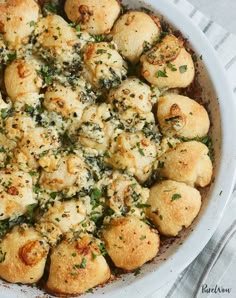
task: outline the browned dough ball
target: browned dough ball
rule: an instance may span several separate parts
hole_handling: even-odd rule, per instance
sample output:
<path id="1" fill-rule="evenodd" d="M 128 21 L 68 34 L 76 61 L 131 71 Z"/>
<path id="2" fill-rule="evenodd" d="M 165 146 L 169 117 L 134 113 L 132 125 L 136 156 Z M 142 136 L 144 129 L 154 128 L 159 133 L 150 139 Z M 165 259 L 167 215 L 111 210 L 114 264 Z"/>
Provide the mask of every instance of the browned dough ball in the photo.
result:
<path id="1" fill-rule="evenodd" d="M 115 21 L 120 13 L 120 3 L 116 0 L 66 0 L 65 5 L 65 11 L 70 21 L 80 24 L 82 30 L 84 30 L 92 34 L 96 34 L 96 35 L 109 33 Z"/>
<path id="2" fill-rule="evenodd" d="M 158 100 L 157 116 L 161 129 L 162 133 L 167 136 L 172 137 L 172 136 L 177 137 L 193 138 L 200 137 L 207 135 L 209 129 L 210 123 L 209 117 L 207 112 L 205 108 L 201 105 L 188 97 L 172 93 L 169 93 L 162 96 Z"/>
<path id="3" fill-rule="evenodd" d="M 3 35 L 4 40 L 5 40 L 9 47 L 14 49 L 19 47 L 23 44 L 27 44 L 30 34 L 33 32 L 36 21 L 37 22 L 39 15 L 39 7 L 35 0 L 8 0 L 6 1 L 1 1 L 0 6 L 0 31 Z"/>
<path id="4" fill-rule="evenodd" d="M 121 83 L 122 79 L 126 77 L 127 72 L 127 68 L 126 64 L 117 50 L 115 45 L 107 42 L 101 42 L 97 43 L 89 43 L 85 46 L 83 50 L 84 52 L 83 56 L 84 60 L 84 75 L 85 77 L 93 87 L 100 88 L 104 88 L 109 89 L 113 87 L 117 87 Z"/>
<path id="5" fill-rule="evenodd" d="M 110 277 L 111 273 L 108 265 L 105 259 L 102 255 L 95 240 L 89 236 L 85 236 L 81 239 L 70 243 L 65 241 L 59 244 L 57 247 L 53 248 L 50 258 L 51 262 L 50 265 L 49 276 L 46 285 L 47 290 L 51 293 L 58 295 L 76 295 L 84 293 L 87 290 L 98 285 L 105 283 Z"/>
<path id="6" fill-rule="evenodd" d="M 127 217 L 121 217 L 112 219 L 108 226 L 103 229 L 102 233 L 105 243 L 105 247 L 115 266 L 123 269 L 129 271 L 133 270 L 141 266 L 155 257 L 159 250 L 160 240 L 157 232 L 152 229 L 145 223 L 138 218 L 133 216 Z"/>
<path id="7" fill-rule="evenodd" d="M 147 203 L 151 207 L 147 209 L 146 214 L 151 220 L 155 225 L 160 233 L 167 236 L 176 236 L 181 231 L 183 227 L 187 228 L 192 222 L 199 212 L 201 205 L 201 197 L 200 192 L 196 189 L 183 183 L 178 182 L 170 180 L 166 180 L 154 185 L 150 190 L 150 195 Z"/>
<path id="8" fill-rule="evenodd" d="M 111 147 L 110 157 L 107 162 L 116 169 L 120 169 L 125 170 L 129 173 L 134 175 L 138 181 L 142 183 L 146 181 L 151 175 L 153 168 L 154 163 L 156 159 L 157 153 L 157 148 L 155 143 L 151 140 L 145 136 L 143 132 L 137 131 L 139 132 L 133 133 L 124 132 L 115 137 Z"/>
<path id="9" fill-rule="evenodd" d="M 115 24 L 111 33 L 113 40 L 117 45 L 119 50 L 124 57 L 133 63 L 137 63 L 140 57 L 144 50 L 147 46 L 151 46 L 157 41 L 160 34 L 160 25 L 158 19 L 150 16 L 144 12 L 136 11 L 129 11 L 120 17 Z"/>
<path id="10" fill-rule="evenodd" d="M 213 168 L 211 160 L 208 154 L 209 150 L 206 145 L 200 142 L 194 141 L 179 143 L 176 147 L 169 150 L 160 157 L 158 161 L 158 170 L 161 176 L 171 179 L 176 181 L 183 182 L 191 186 L 199 186 L 203 187 L 208 185 L 210 183 L 212 175 L 212 168 Z"/>
<path id="11" fill-rule="evenodd" d="M 24 96 L 30 95 L 35 93 L 38 94 L 42 85 L 42 81 L 38 75 L 34 66 L 22 59 L 18 59 L 13 61 L 10 65 L 8 65 L 5 71 L 4 78 L 5 85 L 7 93 L 13 102 L 20 100 Z"/>
<path id="12" fill-rule="evenodd" d="M 183 42 L 181 41 L 173 35 L 167 35 L 162 41 L 155 46 L 148 52 L 144 54 L 141 58 L 142 70 L 142 76 L 150 83 L 160 88 L 168 89 L 173 88 L 184 88 L 191 84 L 194 78 L 195 72 L 194 68 L 194 64 L 191 56 L 186 50 L 183 45 Z"/>
<path id="13" fill-rule="evenodd" d="M 4 237 L 1 243 L 0 260 L 1 258 L 0 267 L 0 277 L 10 282 L 15 283 L 31 284 L 37 282 L 43 275 L 48 252 L 49 248 L 45 242 L 42 237 L 33 227 L 29 227 L 25 225 L 13 227 L 13 230 Z"/>
<path id="14" fill-rule="evenodd" d="M 152 97 L 151 99 L 152 94 L 150 86 L 144 83 L 136 77 L 130 77 L 125 80 L 116 88 L 110 90 L 108 97 L 108 102 L 112 104 L 118 110 L 121 115 L 126 111 L 132 107 L 137 113 L 146 113 L 151 112 L 152 106 Z"/>

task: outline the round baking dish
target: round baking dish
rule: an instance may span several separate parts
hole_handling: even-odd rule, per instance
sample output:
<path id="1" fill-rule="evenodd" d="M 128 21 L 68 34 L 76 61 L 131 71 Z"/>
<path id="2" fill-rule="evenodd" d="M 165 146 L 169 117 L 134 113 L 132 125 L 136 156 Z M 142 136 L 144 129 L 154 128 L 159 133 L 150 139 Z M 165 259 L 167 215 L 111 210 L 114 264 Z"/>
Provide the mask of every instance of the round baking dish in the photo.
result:
<path id="1" fill-rule="evenodd" d="M 133 8 L 145 7 L 152 10 L 157 16 L 163 16 L 172 26 L 181 31 L 184 37 L 188 39 L 192 48 L 198 56 L 202 56 L 203 60 L 198 62 L 199 77 L 199 81 L 203 89 L 202 97 L 208 105 L 212 125 L 211 134 L 215 156 L 214 167 L 214 178 L 211 186 L 204 190 L 202 207 L 199 215 L 190 228 L 181 233 L 179 237 L 164 244 L 160 252 L 154 261 L 143 266 L 138 277 L 131 273 L 124 275 L 119 279 L 101 288 L 96 289 L 94 294 L 87 294 L 82 297 L 107 297 L 111 298 L 120 297 L 144 297 L 159 288 L 170 279 L 182 271 L 185 267 L 191 263 L 204 247 L 211 237 L 216 229 L 221 219 L 234 185 L 236 164 L 236 139 L 233 137 L 236 131 L 236 111 L 233 99 L 233 95 L 227 82 L 225 72 L 216 55 L 214 50 L 202 32 L 182 13 L 171 3 L 165 0 L 148 0 L 144 1 L 130 0 L 123 0 L 123 4 L 127 4 Z M 31 287 L 16 285 L 10 285 L 0 280 L 0 286 L 1 298 L 12 297 L 27 297 L 31 298 L 36 297 L 50 297 L 39 290 Z"/>

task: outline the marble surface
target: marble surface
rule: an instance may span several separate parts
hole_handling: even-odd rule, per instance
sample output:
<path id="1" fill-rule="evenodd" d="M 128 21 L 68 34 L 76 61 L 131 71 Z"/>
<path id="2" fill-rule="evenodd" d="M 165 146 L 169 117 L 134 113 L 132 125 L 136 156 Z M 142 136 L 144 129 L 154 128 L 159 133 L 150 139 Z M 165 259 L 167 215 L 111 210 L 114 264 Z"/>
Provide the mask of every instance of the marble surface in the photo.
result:
<path id="1" fill-rule="evenodd" d="M 216 22 L 217 22 L 230 32 L 236 34 L 236 1 L 234 0 L 187 0 L 191 3 L 204 13 L 206 15 Z"/>

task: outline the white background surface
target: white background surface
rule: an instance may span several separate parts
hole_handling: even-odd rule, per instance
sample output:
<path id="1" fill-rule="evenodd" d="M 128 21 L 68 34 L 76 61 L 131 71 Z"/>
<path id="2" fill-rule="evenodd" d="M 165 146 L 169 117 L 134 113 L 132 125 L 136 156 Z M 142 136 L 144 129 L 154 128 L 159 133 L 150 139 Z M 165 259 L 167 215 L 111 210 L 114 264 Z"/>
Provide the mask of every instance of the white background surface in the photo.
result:
<path id="1" fill-rule="evenodd" d="M 191 3 L 204 13 L 206 15 L 216 22 L 217 22 L 230 32 L 236 34 L 236 0 L 189 0 L 190 4 Z"/>

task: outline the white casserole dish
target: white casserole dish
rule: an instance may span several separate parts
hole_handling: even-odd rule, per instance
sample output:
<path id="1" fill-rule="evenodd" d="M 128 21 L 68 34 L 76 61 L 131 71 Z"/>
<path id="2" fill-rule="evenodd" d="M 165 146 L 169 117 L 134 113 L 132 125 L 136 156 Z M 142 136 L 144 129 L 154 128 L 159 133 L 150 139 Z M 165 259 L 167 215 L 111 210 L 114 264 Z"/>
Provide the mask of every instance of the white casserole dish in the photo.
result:
<path id="1" fill-rule="evenodd" d="M 123 3 L 128 5 L 133 8 L 144 6 L 154 11 L 156 15 L 163 15 L 166 20 L 177 29 L 179 29 L 189 41 L 192 47 L 198 56 L 202 55 L 203 61 L 199 61 L 199 68 L 200 72 L 199 81 L 203 89 L 203 98 L 209 103 L 208 108 L 210 115 L 212 125 L 211 134 L 215 153 L 214 174 L 214 180 L 210 187 L 204 192 L 204 196 L 202 208 L 200 214 L 189 229 L 185 231 L 168 247 L 168 243 L 162 247 L 161 251 L 154 262 L 147 264 L 142 267 L 141 273 L 137 276 L 130 274 L 123 275 L 122 278 L 94 291 L 96 294 L 87 294 L 82 297 L 104 297 L 102 298 L 129 297 L 142 298 L 156 290 L 178 273 L 180 273 L 201 251 L 213 234 L 223 215 L 224 209 L 230 196 L 234 183 L 236 164 L 236 139 L 233 137 L 236 132 L 236 111 L 233 99 L 233 95 L 228 85 L 225 72 L 208 40 L 196 26 L 170 2 L 165 0 L 147 0 L 142 2 L 135 0 L 124 0 Z M 15 285 L 11 285 L 1 281 L 0 284 L 0 293 L 1 298 L 10 297 L 27 297 L 31 298 L 36 297 L 50 297 L 39 290 L 25 286 Z"/>

